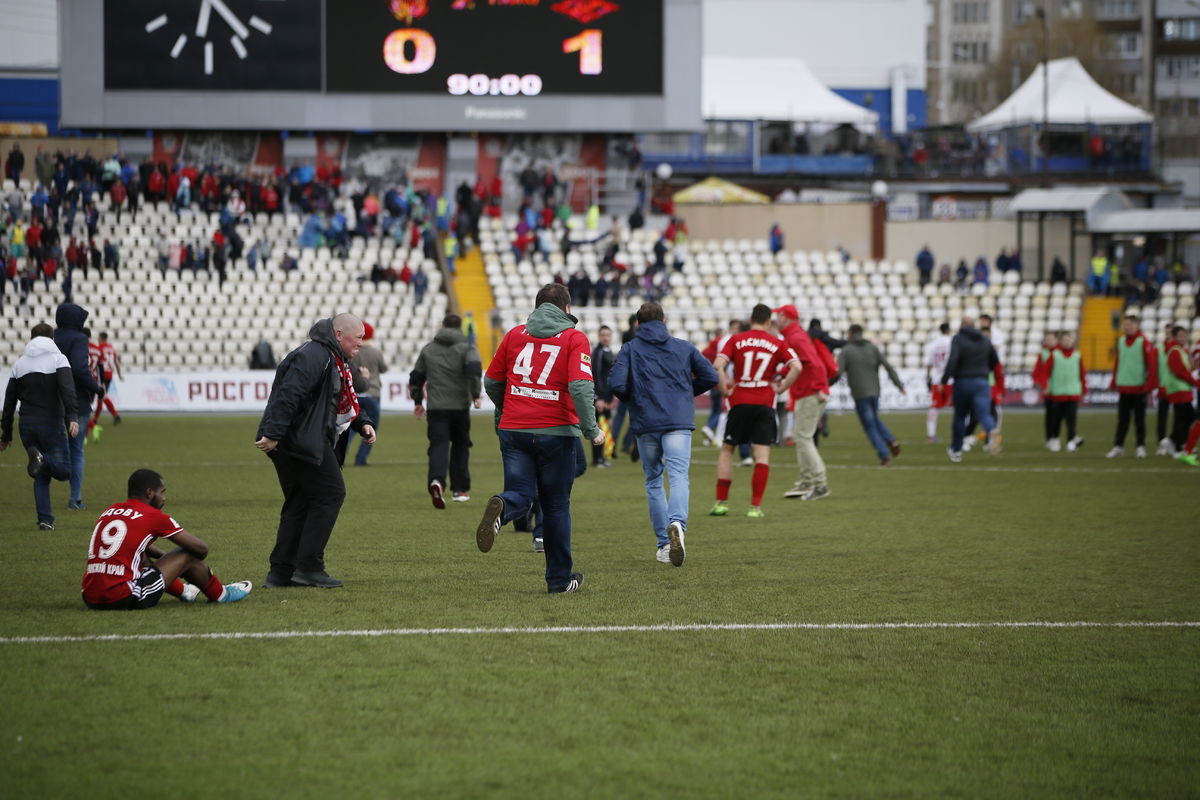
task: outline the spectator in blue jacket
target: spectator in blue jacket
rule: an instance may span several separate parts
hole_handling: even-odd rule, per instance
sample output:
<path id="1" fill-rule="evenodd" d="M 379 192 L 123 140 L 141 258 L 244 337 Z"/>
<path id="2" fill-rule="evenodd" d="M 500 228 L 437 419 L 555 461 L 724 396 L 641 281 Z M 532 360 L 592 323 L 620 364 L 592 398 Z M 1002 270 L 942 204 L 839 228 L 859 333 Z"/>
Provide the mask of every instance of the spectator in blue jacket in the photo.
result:
<path id="1" fill-rule="evenodd" d="M 695 397 L 706 393 L 719 382 L 716 370 L 690 342 L 669 336 L 661 304 L 648 301 L 637 311 L 637 333 L 620 351 L 609 375 L 609 386 L 614 395 L 630 406 L 631 431 L 636 437 L 644 471 L 650 518 L 657 541 L 656 560 L 681 567 L 685 556 L 684 536 L 686 531 L 689 500 L 689 472 L 692 434 L 695 427 Z M 664 466 L 670 482 L 669 500 L 663 486 Z"/>

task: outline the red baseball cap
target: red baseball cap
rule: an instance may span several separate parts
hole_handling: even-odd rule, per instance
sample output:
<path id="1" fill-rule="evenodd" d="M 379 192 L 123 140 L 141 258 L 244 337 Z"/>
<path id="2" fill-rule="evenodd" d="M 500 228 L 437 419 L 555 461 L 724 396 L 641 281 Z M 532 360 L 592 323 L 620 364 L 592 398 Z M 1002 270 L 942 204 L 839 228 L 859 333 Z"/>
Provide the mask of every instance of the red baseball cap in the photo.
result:
<path id="1" fill-rule="evenodd" d="M 368 340 L 372 339 L 374 334 L 374 330 L 372 326 L 368 323 L 364 321 L 364 332 L 363 339 Z"/>
<path id="2" fill-rule="evenodd" d="M 777 314 L 781 314 L 790 318 L 793 319 L 799 320 L 800 316 L 795 306 L 790 304 L 787 304 L 774 309 L 773 308 L 773 313 Z"/>

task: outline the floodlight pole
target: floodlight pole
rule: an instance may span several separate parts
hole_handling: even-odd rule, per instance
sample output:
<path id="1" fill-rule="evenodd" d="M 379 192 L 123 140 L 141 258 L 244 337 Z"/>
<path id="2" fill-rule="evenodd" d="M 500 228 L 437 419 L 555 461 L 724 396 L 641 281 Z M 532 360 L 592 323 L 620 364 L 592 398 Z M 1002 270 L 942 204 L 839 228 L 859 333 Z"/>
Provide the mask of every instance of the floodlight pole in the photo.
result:
<path id="1" fill-rule="evenodd" d="M 1037 9 L 1036 14 L 1042 24 L 1042 42 L 1043 92 L 1042 104 L 1043 115 L 1041 137 L 1042 171 L 1044 176 L 1049 170 L 1049 156 L 1048 115 L 1048 21 L 1045 6 Z"/>

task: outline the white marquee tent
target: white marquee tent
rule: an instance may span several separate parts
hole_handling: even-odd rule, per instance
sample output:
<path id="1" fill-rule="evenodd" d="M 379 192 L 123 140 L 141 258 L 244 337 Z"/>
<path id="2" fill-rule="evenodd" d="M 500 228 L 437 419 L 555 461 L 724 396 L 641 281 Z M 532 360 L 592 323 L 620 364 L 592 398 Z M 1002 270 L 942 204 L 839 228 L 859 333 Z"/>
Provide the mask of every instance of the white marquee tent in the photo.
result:
<path id="1" fill-rule="evenodd" d="M 755 59 L 704 57 L 702 69 L 702 111 L 706 119 L 785 121 L 836 124 L 847 123 L 873 131 L 878 121 L 878 114 L 841 97 L 820 82 L 801 59 Z"/>
<path id="2" fill-rule="evenodd" d="M 1142 109 L 1122 100 L 1101 87 L 1087 72 L 1075 57 L 1049 61 L 1047 104 L 1049 125 L 1071 125 L 1090 124 L 1113 125 L 1133 125 L 1153 122 L 1153 117 Z M 1043 123 L 1044 113 L 1043 107 L 1043 65 L 1039 64 L 1031 76 L 1011 95 L 992 111 L 968 124 L 967 129 L 973 132 L 984 132 Z"/>

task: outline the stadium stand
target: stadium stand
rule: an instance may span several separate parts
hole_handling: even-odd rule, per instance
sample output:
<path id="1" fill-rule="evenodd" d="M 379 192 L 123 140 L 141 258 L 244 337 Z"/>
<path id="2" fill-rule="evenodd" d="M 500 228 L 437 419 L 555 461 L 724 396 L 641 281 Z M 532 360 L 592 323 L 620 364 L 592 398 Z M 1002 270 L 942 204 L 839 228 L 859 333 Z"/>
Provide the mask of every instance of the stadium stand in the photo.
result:
<path id="1" fill-rule="evenodd" d="M 135 221 L 116 222 L 105 197 L 98 203 L 103 218 L 97 239 L 111 238 L 119 244 L 121 256 L 119 278 L 110 271 L 73 274 L 73 300 L 89 310 L 92 331 L 109 330 L 128 368 L 159 371 L 247 368 L 251 347 L 264 337 L 280 357 L 305 339 L 312 322 L 339 309 L 353 309 L 376 328 L 378 343 L 388 361 L 406 369 L 445 313 L 447 301 L 437 263 L 425 258 L 421 250 L 396 245 L 392 239 L 352 239 L 346 259 L 336 258 L 328 248 L 299 248 L 296 243 L 304 222 L 298 214 L 256 215 L 252 224 L 238 226 L 247 250 L 264 239 L 272 243 L 272 259 L 250 271 L 244 258 L 232 267 L 222 287 L 214 270 L 169 269 L 162 275 L 157 265 L 158 230 L 172 241 L 208 242 L 219 226 L 217 213 L 177 215 L 166 203 L 143 205 Z M 8 364 L 22 352 L 31 325 L 39 321 L 53 321 L 55 309 L 64 298 L 60 283 L 36 281 L 25 304 L 11 290 L 2 310 L 5 325 L 0 333 L 0 355 Z M 367 277 L 375 263 L 396 269 L 423 267 L 430 281 L 424 302 L 417 305 L 412 289 L 401 281 L 372 283 Z M 297 258 L 298 270 L 284 272 L 279 266 L 285 254 Z M 21 180 L 26 194 L 25 214 L 29 214 L 27 181 Z"/>
<path id="2" fill-rule="evenodd" d="M 1006 360 L 1011 369 L 1032 370 L 1045 330 L 1078 330 L 1084 295 L 1083 285 L 1024 281 L 1013 271 L 991 285 L 973 284 L 964 295 L 952 283 L 919 285 L 918 272 L 905 261 L 844 261 L 838 252 L 798 251 L 771 253 L 766 239 L 689 240 L 683 268 L 670 274 L 670 291 L 662 298 L 673 331 L 702 347 L 734 317 L 744 316 L 757 301 L 773 304 L 795 303 L 806 319 L 819 318 L 826 329 L 837 333 L 856 322 L 863 325 L 897 367 L 920 368 L 925 345 L 942 321 L 954 321 L 969 310 L 991 314 L 1006 335 Z M 539 286 L 559 275 L 571 275 L 581 269 L 594 282 L 601 274 L 600 254 L 606 240 L 574 246 L 565 256 L 553 251 L 547 260 L 518 260 L 509 243 L 509 235 L 499 219 L 481 229 L 481 247 L 505 328 L 521 323 Z M 615 304 L 572 308 L 590 334 L 601 325 L 624 330 L 628 316 L 646 297 L 641 291 L 629 295 L 623 288 Z M 631 273 L 641 273 L 652 259 L 651 250 L 660 232 L 645 228 L 634 231 L 623 245 L 622 255 Z"/>

